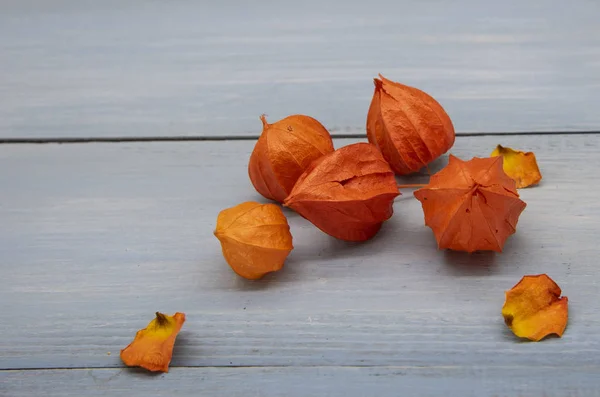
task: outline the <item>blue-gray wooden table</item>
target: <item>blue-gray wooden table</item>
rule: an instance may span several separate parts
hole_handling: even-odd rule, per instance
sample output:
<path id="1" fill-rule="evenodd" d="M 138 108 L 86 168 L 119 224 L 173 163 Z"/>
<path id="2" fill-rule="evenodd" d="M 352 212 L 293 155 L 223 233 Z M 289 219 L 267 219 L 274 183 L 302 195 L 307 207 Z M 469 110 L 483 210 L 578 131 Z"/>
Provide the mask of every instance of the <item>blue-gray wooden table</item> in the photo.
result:
<path id="1" fill-rule="evenodd" d="M 3 0 L 0 9 L 0 396 L 345 396 L 600 396 L 600 272 L 598 236 L 600 232 L 599 168 L 600 136 L 600 7 L 599 1 L 407 1 L 232 1 Z M 395 201 L 395 215 L 374 239 L 357 245 L 331 239 L 298 215 L 286 210 L 296 246 L 283 270 L 254 283 L 238 278 L 225 263 L 213 231 L 218 211 L 247 200 L 265 201 L 252 189 L 246 166 L 265 112 L 272 122 L 295 112 L 315 116 L 334 134 L 336 147 L 363 140 L 365 120 L 377 73 L 427 91 L 439 100 L 451 116 L 459 136 L 450 152 L 460 157 L 488 156 L 497 143 L 536 152 L 544 179 L 539 186 L 519 191 L 528 205 L 502 254 L 440 251 L 409 188 Z M 505 292 L 525 274 L 550 274 L 569 298 L 569 325 L 563 337 L 530 344 L 514 338 L 500 316 Z M 178 338 L 169 373 L 156 375 L 123 367 L 118 354 L 157 312 L 185 312 L 188 318 Z M 429 179 L 424 171 L 400 182 L 424 183 Z M 432 172 L 446 165 L 447 154 L 431 165 Z"/>

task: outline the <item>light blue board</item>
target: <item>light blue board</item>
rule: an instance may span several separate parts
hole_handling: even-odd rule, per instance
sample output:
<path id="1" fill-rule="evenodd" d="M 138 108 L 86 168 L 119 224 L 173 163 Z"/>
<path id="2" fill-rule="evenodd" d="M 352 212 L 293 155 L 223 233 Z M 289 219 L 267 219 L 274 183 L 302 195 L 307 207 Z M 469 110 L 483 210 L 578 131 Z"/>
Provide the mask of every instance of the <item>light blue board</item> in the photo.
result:
<path id="1" fill-rule="evenodd" d="M 487 132 L 600 130 L 600 72 L 600 3 L 594 1 L 565 2 L 540 0 L 479 1 L 475 0 L 396 1 L 390 0 L 329 2 L 310 0 L 301 3 L 288 1 L 157 1 L 5 0 L 0 7 L 0 138 L 25 138 L 151 136 L 247 136 L 261 133 L 260 114 L 267 113 L 271 122 L 298 112 L 318 118 L 335 134 L 364 134 L 365 118 L 373 91 L 372 79 L 378 73 L 429 92 L 445 106 L 459 132 Z"/>
<path id="2" fill-rule="evenodd" d="M 276 397 L 336 396 L 344 397 L 399 396 L 439 397 L 512 397 L 517 396 L 582 397 L 597 396 L 600 388 L 599 370 L 598 366 L 561 368 L 544 366 L 538 367 L 465 367 L 450 366 L 431 368 L 407 367 L 347 367 L 272 367 L 250 368 L 174 368 L 167 374 L 155 376 L 136 370 L 102 369 L 30 371 L 0 371 L 0 395 L 14 397 L 25 397 L 41 395 L 48 397 L 91 397 L 95 396 L 128 397 L 142 396 L 165 397 L 181 396 Z"/>
<path id="3" fill-rule="evenodd" d="M 0 369 L 120 367 L 119 351 L 131 341 L 137 329 L 145 327 L 155 311 L 187 313 L 187 320 L 177 341 L 172 366 L 391 366 L 439 368 L 477 368 L 489 372 L 544 367 L 564 371 L 569 386 L 578 386 L 583 366 L 596 370 L 600 353 L 600 271 L 597 263 L 600 216 L 597 163 L 600 135 L 568 136 L 458 138 L 452 152 L 462 158 L 487 155 L 497 143 L 535 151 L 544 177 L 541 186 L 520 191 L 528 206 L 519 221 L 517 234 L 509 239 L 502 254 L 482 253 L 473 254 L 439 251 L 430 230 L 424 226 L 420 205 L 407 190 L 396 202 L 394 216 L 374 239 L 362 244 L 347 244 L 326 236 L 303 219 L 286 209 L 296 246 L 283 270 L 255 283 L 238 278 L 222 259 L 219 243 L 212 234 L 218 211 L 246 200 L 263 200 L 252 190 L 245 167 L 253 142 L 223 142 L 49 145 L 0 145 L 0 336 Z M 569 298 L 570 322 L 563 338 L 522 344 L 507 329 L 500 314 L 505 292 L 525 274 L 549 273 Z M 425 182 L 426 175 L 403 179 L 407 183 Z M 431 166 L 438 170 L 447 160 L 447 156 Z M 353 141 L 336 139 L 336 148 Z"/>

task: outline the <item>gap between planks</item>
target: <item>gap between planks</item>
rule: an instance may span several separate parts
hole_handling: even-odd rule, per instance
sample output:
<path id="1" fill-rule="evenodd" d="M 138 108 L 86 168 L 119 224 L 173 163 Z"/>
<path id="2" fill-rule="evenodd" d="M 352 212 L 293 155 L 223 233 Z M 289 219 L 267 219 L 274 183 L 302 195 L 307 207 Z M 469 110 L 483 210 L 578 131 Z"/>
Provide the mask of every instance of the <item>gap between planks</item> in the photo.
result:
<path id="1" fill-rule="evenodd" d="M 61 138 L 0 138 L 0 144 L 54 144 L 87 143 L 152 142 L 193 141 L 240 141 L 257 140 L 260 135 L 239 136 L 235 135 L 225 136 L 144 136 L 122 137 L 95 137 L 71 138 L 67 137 Z M 591 135 L 600 134 L 600 130 L 590 130 L 588 131 L 557 131 L 537 132 L 533 131 L 509 132 L 488 132 L 484 133 L 470 132 L 456 133 L 456 137 L 475 137 L 498 136 L 518 136 L 541 135 Z M 366 138 L 366 134 L 335 134 L 331 134 L 333 139 L 356 138 Z"/>
<path id="2" fill-rule="evenodd" d="M 169 371 L 176 369 L 229 369 L 233 370 L 238 369 L 284 369 L 288 368 L 309 369 L 334 369 L 338 368 L 343 369 L 384 369 L 407 370 L 450 370 L 455 369 L 468 368 L 468 366 L 460 365 L 430 365 L 426 366 L 412 365 L 337 365 L 332 365 L 227 365 L 205 366 L 200 365 L 184 366 L 169 366 Z M 10 368 L 0 369 L 0 373 L 31 371 L 61 371 L 74 370 L 78 371 L 95 370 L 120 370 L 145 372 L 145 370 L 139 367 L 135 367 L 117 366 L 113 367 L 103 366 L 78 366 L 74 367 L 36 367 Z M 486 369 L 517 369 L 521 368 L 525 370 L 531 367 L 525 365 L 521 366 L 497 365 L 492 366 L 487 366 Z M 570 368 L 580 369 L 599 369 L 598 365 L 583 365 Z M 556 369 L 558 366 L 547 365 L 545 366 L 536 366 L 537 369 Z"/>

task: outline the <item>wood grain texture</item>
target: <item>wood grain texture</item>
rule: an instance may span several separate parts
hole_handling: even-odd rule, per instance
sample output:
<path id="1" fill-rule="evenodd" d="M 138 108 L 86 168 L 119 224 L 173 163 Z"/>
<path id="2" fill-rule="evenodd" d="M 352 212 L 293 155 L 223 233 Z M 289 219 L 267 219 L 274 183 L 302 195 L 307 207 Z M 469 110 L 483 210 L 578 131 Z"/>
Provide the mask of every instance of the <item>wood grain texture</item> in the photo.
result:
<path id="1" fill-rule="evenodd" d="M 431 230 L 423 226 L 423 217 L 418 201 L 407 191 L 395 203 L 395 215 L 372 241 L 350 245 L 330 238 L 288 210 L 295 248 L 283 270 L 255 283 L 238 278 L 223 261 L 217 239 L 212 234 L 218 211 L 246 200 L 260 200 L 248 180 L 246 166 L 253 142 L 232 142 L 53 145 L 0 145 L 0 296 L 0 368 L 120 367 L 119 352 L 152 317 L 155 310 L 187 313 L 187 319 L 176 345 L 172 366 L 343 366 L 478 367 L 492 369 L 549 367 L 571 373 L 578 367 L 597 366 L 600 352 L 600 303 L 597 298 L 600 276 L 597 261 L 600 210 L 596 159 L 600 144 L 600 135 L 574 136 L 506 137 L 500 143 L 536 152 L 544 178 L 540 186 L 520 191 L 528 206 L 521 217 L 517 234 L 509 239 L 502 254 L 480 253 L 471 255 L 437 250 Z M 558 283 L 569 298 L 570 322 L 563 339 L 550 339 L 540 343 L 520 343 L 504 325 L 500 314 L 505 292 L 524 275 L 546 272 Z M 498 142 L 496 137 L 459 138 L 451 152 L 460 157 L 487 156 Z M 425 182 L 425 175 L 402 180 L 411 183 Z M 447 160 L 446 156 L 430 168 L 439 169 Z M 336 148 L 353 141 L 336 139 Z"/>
<path id="2" fill-rule="evenodd" d="M 337 396 L 359 396 L 363 397 L 407 395 L 425 397 L 515 397 L 524 396 L 569 397 L 597 396 L 600 386 L 599 367 L 571 367 L 568 372 L 557 368 L 543 367 L 476 368 L 448 367 L 435 368 L 399 367 L 304 367 L 220 368 L 174 368 L 168 374 L 155 376 L 138 370 L 99 369 L 31 371 L 0 371 L 0 395 L 14 397 L 40 395 L 51 397 L 109 396 L 116 397 L 154 396 L 159 397 L 185 396 L 278 397 Z"/>
<path id="3" fill-rule="evenodd" d="M 335 133 L 364 133 L 366 114 L 373 90 L 372 78 L 379 74 L 424 89 L 445 105 L 459 132 L 549 131 L 554 130 L 599 130 L 600 116 L 595 105 L 600 101 L 600 28 L 597 22 L 600 6 L 596 0 L 582 0 L 569 5 L 553 0 L 483 2 L 475 0 L 394 1 L 389 0 L 330 2 L 308 0 L 301 4 L 289 1 L 244 2 L 240 0 L 201 2 L 55 0 L 4 0 L 0 14 L 0 137 L 187 136 L 257 135 L 261 130 L 259 115 L 266 112 L 272 121 L 296 112 L 316 117 Z"/>

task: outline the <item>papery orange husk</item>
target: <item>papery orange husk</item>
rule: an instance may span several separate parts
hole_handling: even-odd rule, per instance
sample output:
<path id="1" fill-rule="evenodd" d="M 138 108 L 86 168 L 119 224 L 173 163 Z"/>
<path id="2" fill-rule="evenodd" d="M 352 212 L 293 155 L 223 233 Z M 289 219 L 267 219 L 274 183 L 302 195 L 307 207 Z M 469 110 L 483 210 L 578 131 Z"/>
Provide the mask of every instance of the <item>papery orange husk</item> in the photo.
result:
<path id="1" fill-rule="evenodd" d="M 513 288 L 505 293 L 505 302 L 501 312 L 506 324 L 516 336 L 529 339 L 533 341 L 538 341 L 551 334 L 562 336 L 568 321 L 568 297 L 561 297 L 561 288 L 546 274 L 524 276 Z"/>
<path id="2" fill-rule="evenodd" d="M 156 318 L 151 321 L 146 328 L 138 331 L 132 343 L 120 352 L 120 356 L 123 362 L 128 366 L 137 366 L 142 367 L 150 371 L 168 372 L 169 366 L 176 337 L 185 321 L 185 314 L 178 312 L 171 316 L 156 312 Z"/>
<path id="3" fill-rule="evenodd" d="M 396 173 L 402 175 L 416 172 L 446 152 L 453 146 L 455 139 L 455 131 L 450 118 L 441 105 L 432 97 L 419 89 L 391 81 L 379 75 L 379 79 L 374 79 L 375 89 L 371 104 L 368 112 L 366 129 L 369 142 L 376 145 Z"/>
<path id="4" fill-rule="evenodd" d="M 288 196 L 299 177 L 314 160 L 334 150 L 332 139 L 329 133 L 322 124 L 312 117 L 301 115 L 292 115 L 272 124 L 268 124 L 264 115 L 260 117 L 263 123 L 263 131 L 256 144 L 250 158 L 248 170 L 251 181 L 256 190 L 266 198 L 281 202 Z"/>
<path id="5" fill-rule="evenodd" d="M 497 145 L 496 149 L 490 154 L 490 157 L 501 156 L 503 157 L 503 168 L 506 174 L 514 180 L 515 180 L 517 188 L 524 188 L 539 183 L 542 178 L 536 159 L 534 152 L 526 152 L 515 150 L 510 148 Z"/>
<path id="6" fill-rule="evenodd" d="M 487 158 L 474 158 L 469 161 L 464 161 L 450 154 L 449 165 L 431 177 L 428 185 L 414 192 L 415 197 L 422 203 L 426 224 L 433 230 L 440 249 L 448 249 L 471 252 L 481 250 L 489 250 L 501 252 L 507 238 L 515 232 L 519 216 L 527 205 L 519 197 L 515 186 L 515 182 L 503 172 L 501 157 Z"/>
<path id="7" fill-rule="evenodd" d="M 291 193 L 286 199 L 284 205 L 289 206 L 324 232 L 339 239 L 351 241 L 362 241 L 370 239 L 379 231 L 383 222 L 393 215 L 393 200 L 399 193 L 394 174 L 375 146 L 367 143 L 358 143 L 343 147 L 315 161 L 299 179 Z"/>
<path id="8" fill-rule="evenodd" d="M 234 207 L 221 211 L 218 216 L 216 228 L 214 234 L 220 241 L 223 255 L 227 262 L 238 275 L 247 279 L 259 279 L 268 273 L 280 270 L 293 247 L 292 238 L 287 220 L 280 207 L 274 204 L 262 204 L 255 202 L 245 202 Z"/>

